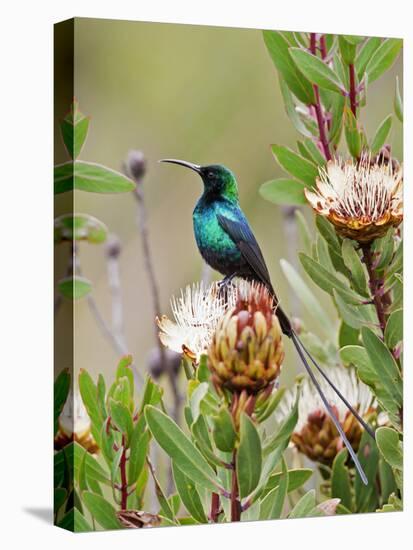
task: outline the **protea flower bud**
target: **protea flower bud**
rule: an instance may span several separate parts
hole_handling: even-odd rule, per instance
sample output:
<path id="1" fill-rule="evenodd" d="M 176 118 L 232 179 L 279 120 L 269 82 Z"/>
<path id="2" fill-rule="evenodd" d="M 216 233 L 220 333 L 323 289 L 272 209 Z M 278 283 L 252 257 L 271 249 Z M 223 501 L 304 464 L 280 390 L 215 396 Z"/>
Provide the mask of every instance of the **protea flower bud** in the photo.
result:
<path id="1" fill-rule="evenodd" d="M 300 389 L 295 388 L 287 392 L 277 411 L 276 415 L 279 422 L 283 422 L 290 413 L 297 396 L 297 391 L 300 391 L 299 406 L 299 418 L 291 438 L 291 442 L 299 451 L 310 459 L 321 464 L 331 466 L 335 457 L 344 446 L 344 444 L 311 381 L 307 377 L 300 383 Z M 357 378 L 354 369 L 336 366 L 328 369 L 329 377 L 337 387 L 339 387 L 350 403 L 365 420 L 377 414 L 377 403 L 369 388 Z M 358 422 L 332 390 L 324 379 L 319 378 L 319 383 L 354 450 L 358 450 L 363 429 Z"/>
<path id="2" fill-rule="evenodd" d="M 54 444 L 54 449 L 58 451 L 73 441 L 78 443 L 90 453 L 94 454 L 98 453 L 99 448 L 91 433 L 91 422 L 84 406 L 79 392 L 75 392 L 71 391 L 69 394 L 61 414 L 58 420 L 58 431 L 55 437 Z"/>
<path id="3" fill-rule="evenodd" d="M 318 409 L 308 415 L 306 424 L 302 428 L 300 432 L 294 432 L 291 439 L 298 450 L 312 460 L 322 464 L 331 465 L 335 457 L 344 445 L 329 415 L 323 409 Z M 357 452 L 362 434 L 362 429 L 357 421 L 349 411 L 345 416 L 344 420 L 342 424 L 344 431 L 353 449 Z M 337 407 L 333 406 L 333 411 L 338 415 Z"/>
<path id="4" fill-rule="evenodd" d="M 208 351 L 208 359 L 209 367 L 212 373 L 213 381 L 218 388 L 226 388 L 233 392 L 255 394 L 272 384 L 280 374 L 281 366 L 284 356 L 281 327 L 274 311 L 273 299 L 265 287 L 256 284 L 252 284 L 239 289 L 238 297 L 235 307 L 228 311 L 218 324 Z"/>
<path id="5" fill-rule="evenodd" d="M 334 225 L 337 233 L 341 236 L 356 240 L 360 243 L 369 243 L 376 238 L 384 236 L 391 226 L 396 227 L 400 224 L 403 218 L 403 180 L 402 169 L 398 164 L 383 156 L 374 159 L 365 154 L 358 162 L 352 161 L 343 162 L 339 158 L 329 162 L 326 168 L 320 169 L 320 177 L 316 180 L 317 190 L 305 189 L 305 196 L 317 214 L 324 216 Z"/>

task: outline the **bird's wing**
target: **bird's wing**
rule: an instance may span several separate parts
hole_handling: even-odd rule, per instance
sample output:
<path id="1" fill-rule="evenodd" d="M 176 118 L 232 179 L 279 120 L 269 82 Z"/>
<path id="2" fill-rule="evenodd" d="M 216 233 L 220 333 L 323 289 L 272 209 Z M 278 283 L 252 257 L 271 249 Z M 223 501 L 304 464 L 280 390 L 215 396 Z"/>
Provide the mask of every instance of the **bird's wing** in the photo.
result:
<path id="1" fill-rule="evenodd" d="M 268 287 L 270 291 L 274 293 L 270 278 L 269 272 L 262 253 L 257 241 L 247 221 L 240 211 L 236 220 L 230 218 L 220 213 L 216 214 L 219 223 L 224 230 L 236 244 L 245 260 L 249 265 L 252 271 L 260 281 Z"/>

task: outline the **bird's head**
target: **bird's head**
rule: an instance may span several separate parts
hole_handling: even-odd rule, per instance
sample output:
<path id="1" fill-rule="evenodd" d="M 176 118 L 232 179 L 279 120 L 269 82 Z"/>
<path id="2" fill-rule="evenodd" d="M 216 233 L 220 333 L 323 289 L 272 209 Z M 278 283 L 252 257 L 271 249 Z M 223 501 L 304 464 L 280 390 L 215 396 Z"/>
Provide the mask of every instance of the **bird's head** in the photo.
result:
<path id="1" fill-rule="evenodd" d="M 222 165 L 218 164 L 200 166 L 186 161 L 174 159 L 163 159 L 159 162 L 163 162 L 175 164 L 188 168 L 198 173 L 202 179 L 204 184 L 204 191 L 207 195 L 214 196 L 223 196 L 229 199 L 238 200 L 238 190 L 235 175 L 229 169 Z"/>

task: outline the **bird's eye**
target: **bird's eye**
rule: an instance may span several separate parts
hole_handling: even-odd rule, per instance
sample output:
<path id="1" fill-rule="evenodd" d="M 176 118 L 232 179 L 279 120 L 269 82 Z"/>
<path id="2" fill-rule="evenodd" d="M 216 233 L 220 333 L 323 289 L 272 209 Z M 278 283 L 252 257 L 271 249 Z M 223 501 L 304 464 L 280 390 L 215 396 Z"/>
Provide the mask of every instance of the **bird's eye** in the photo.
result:
<path id="1" fill-rule="evenodd" d="M 208 178 L 213 179 L 215 177 L 213 172 L 208 172 Z"/>

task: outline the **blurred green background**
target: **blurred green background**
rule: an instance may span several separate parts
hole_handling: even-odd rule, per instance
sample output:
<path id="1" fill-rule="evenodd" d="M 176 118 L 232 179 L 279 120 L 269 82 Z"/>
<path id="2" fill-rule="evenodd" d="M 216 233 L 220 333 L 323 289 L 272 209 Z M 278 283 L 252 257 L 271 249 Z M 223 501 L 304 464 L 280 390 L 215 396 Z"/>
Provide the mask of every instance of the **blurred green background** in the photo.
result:
<path id="1" fill-rule="evenodd" d="M 308 320 L 292 296 L 279 265 L 280 257 L 296 262 L 297 243 L 294 227 L 287 223 L 282 209 L 263 200 L 258 194 L 259 184 L 283 174 L 271 154 L 269 144 L 279 143 L 293 147 L 298 136 L 284 111 L 276 73 L 259 30 L 253 30 L 90 19 L 76 19 L 74 85 L 81 111 L 91 117 L 89 134 L 80 158 L 101 163 L 118 170 L 129 149 L 141 149 L 149 162 L 144 187 L 149 219 L 150 241 L 160 289 L 163 313 L 170 314 L 169 299 L 185 285 L 201 278 L 202 264 L 193 236 L 191 213 L 203 187 L 195 174 L 178 167 L 157 164 L 159 158 L 176 157 L 201 164 L 223 163 L 232 169 L 238 177 L 241 204 L 249 219 L 266 258 L 276 288 L 287 311 Z M 91 213 L 104 222 L 120 239 L 123 247 L 120 262 L 126 338 L 138 368 L 144 372 L 147 353 L 155 345 L 153 311 L 136 220 L 136 202 L 132 194 L 104 195 L 77 192 L 75 199 L 75 211 Z M 102 373 L 111 380 L 118 357 L 96 325 L 84 300 L 75 305 L 75 368 L 87 368 L 93 374 Z M 368 90 L 368 107 L 363 110 L 362 119 L 370 138 L 384 117 L 392 111 L 395 76 L 402 77 L 402 59 Z M 110 321 L 111 307 L 103 246 L 81 244 L 80 255 L 83 274 L 94 282 L 94 295 L 106 319 Z M 402 133 L 400 124 L 394 121 L 391 138 L 394 154 L 401 159 Z M 295 360 L 288 347 L 283 377 L 291 378 L 295 373 Z M 63 311 L 57 322 L 63 324 L 71 317 Z M 62 118 L 69 105 L 58 104 Z M 329 300 L 319 294 L 325 307 L 330 308 Z M 312 215 L 308 207 L 304 213 L 312 222 Z M 64 262 L 61 256 L 65 251 L 57 251 L 57 260 Z M 57 150 L 62 147 L 58 139 Z"/>

